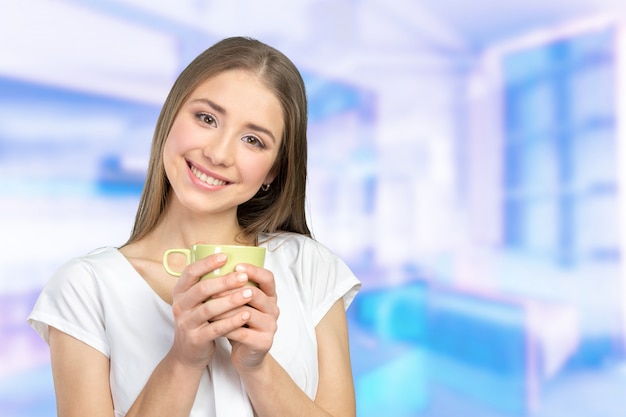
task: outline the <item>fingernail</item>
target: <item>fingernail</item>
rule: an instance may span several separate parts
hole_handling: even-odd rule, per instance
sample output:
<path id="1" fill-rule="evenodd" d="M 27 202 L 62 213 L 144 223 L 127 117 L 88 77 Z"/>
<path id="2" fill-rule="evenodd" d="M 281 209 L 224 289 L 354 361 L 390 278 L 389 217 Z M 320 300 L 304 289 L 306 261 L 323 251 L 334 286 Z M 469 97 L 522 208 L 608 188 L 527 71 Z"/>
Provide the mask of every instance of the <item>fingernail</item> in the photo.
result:
<path id="1" fill-rule="evenodd" d="M 237 274 L 237 280 L 240 282 L 246 282 L 248 281 L 248 277 L 247 274 L 243 274 L 243 273 L 241 274 Z"/>
<path id="2" fill-rule="evenodd" d="M 252 294 L 252 290 L 251 289 L 248 289 L 244 290 L 242 294 L 244 298 L 251 298 Z"/>
<path id="3" fill-rule="evenodd" d="M 227 257 L 227 255 L 225 254 L 218 254 L 216 255 L 216 259 L 218 262 L 222 262 L 226 261 Z"/>

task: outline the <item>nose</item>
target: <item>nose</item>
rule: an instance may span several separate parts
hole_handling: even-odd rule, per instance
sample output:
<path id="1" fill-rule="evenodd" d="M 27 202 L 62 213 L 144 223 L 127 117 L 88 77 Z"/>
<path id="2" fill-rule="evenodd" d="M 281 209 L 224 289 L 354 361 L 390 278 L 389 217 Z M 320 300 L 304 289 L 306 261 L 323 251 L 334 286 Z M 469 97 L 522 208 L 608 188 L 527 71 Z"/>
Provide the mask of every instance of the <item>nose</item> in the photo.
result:
<path id="1" fill-rule="evenodd" d="M 203 149 L 203 155 L 210 160 L 213 165 L 220 166 L 229 166 L 233 164 L 234 160 L 235 149 L 234 147 L 236 143 L 233 136 L 225 133 L 214 135 L 207 139 Z"/>

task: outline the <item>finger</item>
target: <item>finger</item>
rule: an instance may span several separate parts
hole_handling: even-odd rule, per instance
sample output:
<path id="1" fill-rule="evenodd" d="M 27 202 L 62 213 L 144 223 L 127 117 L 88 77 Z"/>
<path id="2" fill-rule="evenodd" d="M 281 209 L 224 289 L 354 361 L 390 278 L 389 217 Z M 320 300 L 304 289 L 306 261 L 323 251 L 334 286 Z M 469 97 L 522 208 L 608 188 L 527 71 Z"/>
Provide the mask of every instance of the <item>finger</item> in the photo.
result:
<path id="1" fill-rule="evenodd" d="M 247 287 L 241 291 L 241 300 L 246 303 L 239 308 L 228 311 L 222 315 L 214 317 L 217 319 L 222 319 L 246 310 L 250 312 L 251 316 L 247 324 L 250 328 L 254 328 L 263 331 L 275 332 L 280 311 L 275 298 L 267 297 L 263 292 L 256 288 Z"/>
<path id="2" fill-rule="evenodd" d="M 227 259 L 227 255 L 219 253 L 221 254 L 215 254 L 199 260 L 185 267 L 177 284 L 176 289 L 181 292 L 186 291 L 199 281 L 201 277 L 214 270 L 224 265 Z"/>
<path id="3" fill-rule="evenodd" d="M 235 271 L 239 273 L 243 273 L 247 274 L 250 281 L 256 283 L 259 288 L 269 297 L 275 297 L 276 293 L 274 276 L 272 272 L 264 268 L 258 267 L 254 265 L 243 263 L 235 265 Z"/>
<path id="4" fill-rule="evenodd" d="M 246 286 L 236 291 L 240 291 L 244 294 L 243 298 L 248 299 L 244 306 L 250 309 L 252 316 L 251 321 L 251 325 L 258 325 L 255 323 L 259 322 L 258 326 L 261 327 L 260 321 L 263 319 L 256 320 L 257 315 L 266 315 L 271 320 L 276 321 L 280 314 L 280 310 L 277 304 L 277 298 L 267 296 L 260 288 L 254 287 Z"/>
<path id="5" fill-rule="evenodd" d="M 248 281 L 247 275 L 233 272 L 222 276 L 212 278 L 202 279 L 194 288 L 199 298 L 198 302 L 203 302 L 211 298 L 217 298 L 228 297 L 235 291 L 245 286 Z"/>
<path id="6" fill-rule="evenodd" d="M 244 325 L 230 331 L 225 336 L 232 341 L 241 343 L 253 347 L 258 350 L 267 351 L 271 348 L 277 328 L 277 322 L 266 315 L 257 312 L 256 314 L 251 311 L 249 318 Z M 245 314 L 245 312 L 241 312 L 238 316 Z"/>
<path id="7" fill-rule="evenodd" d="M 276 323 L 280 314 L 279 308 L 276 304 L 273 299 L 266 297 L 253 297 L 251 301 L 247 303 L 245 307 L 250 309 L 252 317 L 249 321 L 249 326 L 265 330 L 275 330 Z"/>
<path id="8" fill-rule="evenodd" d="M 195 325 L 199 326 L 204 323 L 227 319 L 246 310 L 242 307 L 248 303 L 252 296 L 252 292 L 250 288 L 246 288 L 240 291 L 235 291 L 224 297 L 214 297 L 202 303 L 193 311 L 192 319 Z"/>
<path id="9" fill-rule="evenodd" d="M 211 319 L 216 320 L 224 319 L 247 309 L 250 310 L 256 310 L 248 304 L 251 302 L 254 296 L 254 292 L 253 287 L 245 286 L 246 287 L 236 290 L 234 290 L 226 294 L 221 296 L 220 299 L 226 299 L 230 296 L 233 301 L 233 305 L 238 304 L 238 307 L 230 309 L 219 315 L 216 315 Z"/>
<path id="10" fill-rule="evenodd" d="M 247 311 L 241 311 L 228 317 L 205 324 L 201 331 L 205 334 L 207 338 L 213 340 L 219 337 L 227 335 L 246 325 L 247 322 L 250 318 L 250 313 Z"/>
<path id="11" fill-rule="evenodd" d="M 189 265 L 183 272 L 173 291 L 173 306 L 179 313 L 190 310 L 209 299 L 216 294 L 222 292 L 227 288 L 233 288 L 244 285 L 248 278 L 240 277 L 237 279 L 236 275 L 202 280 L 202 278 L 207 272 L 222 266 L 224 262 L 223 254 L 217 255 L 213 255 Z M 229 284 L 224 280 L 228 280 Z"/>
<path id="12" fill-rule="evenodd" d="M 246 304 L 254 309 L 271 316 L 277 318 L 279 314 L 279 310 L 277 304 L 277 296 L 270 296 L 262 289 L 268 287 L 274 288 L 273 274 L 265 269 L 258 268 L 259 271 L 264 271 L 270 278 L 272 280 L 262 287 L 245 286 L 245 289 L 249 289 L 252 293 L 247 303 Z"/>
<path id="13" fill-rule="evenodd" d="M 243 286 L 250 283 L 248 276 L 246 273 L 232 272 L 220 277 L 216 277 L 215 279 L 224 279 L 223 285 L 221 288 L 221 292 L 215 293 L 214 297 L 222 297 L 230 295 L 234 291 Z"/>
<path id="14" fill-rule="evenodd" d="M 225 312 L 212 318 L 212 321 L 224 320 L 233 316 L 239 314 L 244 311 L 248 311 L 249 312 L 253 309 L 244 305 L 239 307 Z"/>

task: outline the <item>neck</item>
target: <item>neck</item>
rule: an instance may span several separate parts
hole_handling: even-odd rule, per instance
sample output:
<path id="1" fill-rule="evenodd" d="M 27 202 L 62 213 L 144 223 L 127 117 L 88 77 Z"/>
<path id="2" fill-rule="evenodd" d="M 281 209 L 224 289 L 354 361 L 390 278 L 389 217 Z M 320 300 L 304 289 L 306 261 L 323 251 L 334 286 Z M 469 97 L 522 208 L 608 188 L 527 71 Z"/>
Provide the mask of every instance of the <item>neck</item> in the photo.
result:
<path id="1" fill-rule="evenodd" d="M 216 244 L 243 244 L 235 239 L 241 230 L 239 226 L 235 210 L 216 214 L 200 214 L 192 212 L 170 200 L 171 203 L 157 226 L 145 239 L 151 242 L 151 246 L 160 248 L 164 250 L 170 248 L 187 248 L 197 243 Z"/>

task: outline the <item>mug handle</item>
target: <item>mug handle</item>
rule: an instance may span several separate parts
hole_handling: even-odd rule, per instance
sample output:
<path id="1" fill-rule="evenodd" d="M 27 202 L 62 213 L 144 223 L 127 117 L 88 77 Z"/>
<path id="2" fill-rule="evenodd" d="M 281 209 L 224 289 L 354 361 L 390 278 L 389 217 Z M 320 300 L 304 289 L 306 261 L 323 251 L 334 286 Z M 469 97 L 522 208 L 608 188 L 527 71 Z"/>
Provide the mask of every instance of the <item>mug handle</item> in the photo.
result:
<path id="1" fill-rule="evenodd" d="M 167 273 L 173 276 L 180 277 L 182 272 L 175 271 L 170 268 L 168 260 L 170 254 L 175 253 L 179 253 L 185 255 L 187 260 L 187 265 L 191 264 L 191 251 L 188 249 L 180 249 L 172 249 L 166 250 L 163 256 L 163 260 L 162 262 L 165 269 Z"/>

